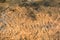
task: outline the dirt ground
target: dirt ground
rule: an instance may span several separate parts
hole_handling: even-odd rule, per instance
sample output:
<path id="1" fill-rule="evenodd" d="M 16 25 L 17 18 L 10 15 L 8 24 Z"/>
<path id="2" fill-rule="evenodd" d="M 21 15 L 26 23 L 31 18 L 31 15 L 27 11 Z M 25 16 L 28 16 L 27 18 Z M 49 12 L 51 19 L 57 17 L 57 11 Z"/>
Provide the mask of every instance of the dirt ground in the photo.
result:
<path id="1" fill-rule="evenodd" d="M 26 4 L 28 3 L 21 4 L 14 2 L 13 3 L 8 1 L 6 2 L 2 1 L 4 2 L 0 1 L 0 40 L 60 40 L 60 5 L 59 7 L 60 3 L 59 5 L 55 4 L 56 5 L 51 5 L 47 3 L 48 4 L 44 3 L 39 4 L 39 2 L 35 3 L 31 4 L 33 3 L 30 3 Z M 59 2 L 58 0 L 57 4 Z"/>

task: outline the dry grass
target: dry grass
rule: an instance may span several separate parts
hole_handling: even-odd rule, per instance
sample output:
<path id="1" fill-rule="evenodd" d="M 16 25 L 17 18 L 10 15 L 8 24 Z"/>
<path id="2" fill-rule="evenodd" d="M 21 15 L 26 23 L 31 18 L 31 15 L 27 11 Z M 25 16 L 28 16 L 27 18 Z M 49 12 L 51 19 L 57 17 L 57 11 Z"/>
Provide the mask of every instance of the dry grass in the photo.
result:
<path id="1" fill-rule="evenodd" d="M 42 6 L 44 5 L 39 6 L 40 4 L 38 6 L 40 7 L 36 10 L 35 11 L 35 6 L 32 6 L 32 5 L 24 7 L 25 6 L 20 6 L 16 4 L 13 5 L 5 3 L 1 4 L 3 3 L 0 3 L 0 7 L 2 7 L 0 11 L 0 40 L 60 40 L 60 7 L 52 7 L 48 6 L 50 7 Z M 6 5 L 6 6 L 5 7 L 5 5 Z M 37 7 L 37 6 L 36 5 L 36 7 Z"/>

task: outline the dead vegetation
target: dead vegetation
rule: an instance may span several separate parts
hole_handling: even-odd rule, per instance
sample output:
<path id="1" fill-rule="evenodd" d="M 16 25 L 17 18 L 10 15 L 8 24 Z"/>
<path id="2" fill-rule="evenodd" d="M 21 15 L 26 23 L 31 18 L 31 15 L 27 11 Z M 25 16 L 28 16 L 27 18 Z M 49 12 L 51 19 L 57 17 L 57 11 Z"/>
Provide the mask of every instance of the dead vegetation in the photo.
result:
<path id="1" fill-rule="evenodd" d="M 27 0 L 29 1 L 25 0 L 21 1 L 23 0 L 15 0 L 17 1 L 11 0 L 6 0 L 6 2 L 5 3 L 1 2 L 0 3 L 0 40 L 60 40 L 60 9 L 59 5 L 60 5 L 58 0 L 52 0 L 54 1 L 48 0 L 43 0 L 39 1 L 39 2 L 35 0 L 33 1 L 31 1 Z"/>

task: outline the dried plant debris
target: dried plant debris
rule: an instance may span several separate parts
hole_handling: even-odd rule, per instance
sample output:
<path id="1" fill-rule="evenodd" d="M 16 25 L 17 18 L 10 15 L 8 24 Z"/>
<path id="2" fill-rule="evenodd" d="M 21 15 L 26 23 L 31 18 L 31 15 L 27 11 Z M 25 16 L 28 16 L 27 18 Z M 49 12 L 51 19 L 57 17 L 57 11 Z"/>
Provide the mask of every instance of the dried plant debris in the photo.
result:
<path id="1" fill-rule="evenodd" d="M 47 29 L 51 29 L 52 25 L 53 24 L 47 23 L 49 24 L 45 25 L 46 30 Z"/>
<path id="2" fill-rule="evenodd" d="M 0 19 L 0 31 L 5 28 L 6 24 L 4 20 Z"/>
<path id="3" fill-rule="evenodd" d="M 0 6 L 0 10 L 1 12 L 4 8 Z"/>
<path id="4" fill-rule="evenodd" d="M 41 6 L 42 5 L 47 7 L 50 6 L 50 7 L 59 5 L 59 1 L 58 4 L 56 1 L 52 0 L 47 0 L 37 1 L 33 1 L 23 0 L 19 2 L 20 5 L 25 6 L 36 6 L 36 8 L 39 4 Z"/>
<path id="5" fill-rule="evenodd" d="M 3 3 L 7 0 L 0 0 L 0 3 Z"/>
<path id="6" fill-rule="evenodd" d="M 51 2 L 44 2 L 43 5 L 47 7 L 50 6 L 51 6 L 50 3 Z"/>
<path id="7" fill-rule="evenodd" d="M 0 13 L 1 11 L 0 15 L 1 14 L 6 11 L 9 7 L 0 6 Z"/>
<path id="8" fill-rule="evenodd" d="M 27 14 L 27 17 L 31 18 L 31 20 L 36 20 L 36 15 L 33 11 L 29 11 Z"/>
<path id="9" fill-rule="evenodd" d="M 49 6 L 59 6 L 60 4 L 59 0 L 58 1 L 54 0 L 0 0 L 1 3 L 2 1 L 2 3 L 6 1 L 7 3 L 14 4 L 18 4 L 20 6 L 30 6 L 34 5 L 34 6 L 38 5 L 42 6 L 41 5 L 48 7 Z"/>
<path id="10" fill-rule="evenodd" d="M 34 34 L 33 39 L 36 39 L 38 32 L 38 31 Z"/>
<path id="11" fill-rule="evenodd" d="M 42 30 L 44 27 L 45 31 L 48 31 L 52 29 L 56 28 L 57 25 L 55 23 L 49 22 L 46 24 L 42 25 Z"/>
<path id="12" fill-rule="evenodd" d="M 19 40 L 28 40 L 27 36 L 26 35 L 23 39 L 22 35 L 21 35 Z"/>

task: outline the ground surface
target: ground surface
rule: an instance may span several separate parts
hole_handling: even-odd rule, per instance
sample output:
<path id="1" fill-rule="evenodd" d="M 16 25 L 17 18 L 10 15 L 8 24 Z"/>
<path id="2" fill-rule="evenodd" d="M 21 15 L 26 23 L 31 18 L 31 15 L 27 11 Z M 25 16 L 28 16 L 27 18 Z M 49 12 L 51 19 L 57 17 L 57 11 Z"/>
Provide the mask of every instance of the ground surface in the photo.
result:
<path id="1" fill-rule="evenodd" d="M 39 2 L 35 3 L 27 3 L 23 4 L 25 3 L 21 4 L 17 2 L 13 2 L 13 3 L 9 1 L 5 2 L 6 1 L 1 2 L 3 1 L 0 1 L 0 40 L 60 40 L 60 5 L 59 7 L 60 4 L 58 4 L 59 3 L 59 1 L 55 1 L 57 2 L 57 4 L 55 4 L 52 5 L 48 3 L 47 5 L 44 0 L 43 4 L 42 2 L 40 5 Z"/>

